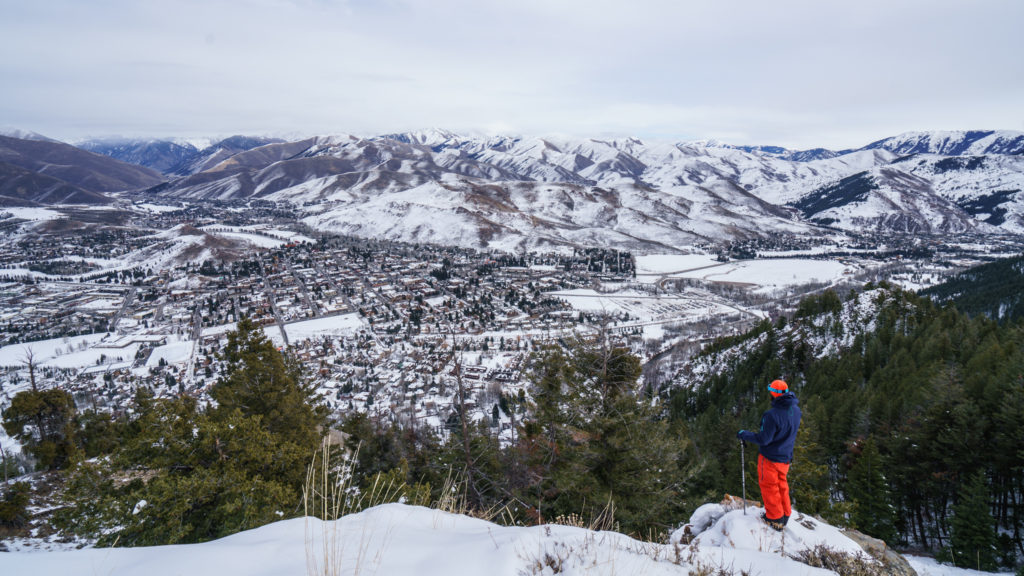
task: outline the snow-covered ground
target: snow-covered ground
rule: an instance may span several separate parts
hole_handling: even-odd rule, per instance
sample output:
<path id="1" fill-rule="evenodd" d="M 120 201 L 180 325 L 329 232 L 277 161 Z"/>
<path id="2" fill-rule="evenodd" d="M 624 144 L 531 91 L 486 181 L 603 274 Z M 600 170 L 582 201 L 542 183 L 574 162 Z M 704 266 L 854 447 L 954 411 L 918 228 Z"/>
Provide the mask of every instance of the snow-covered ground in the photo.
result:
<path id="1" fill-rule="evenodd" d="M 171 576 L 222 576 L 226 574 L 265 576 L 316 574 L 350 574 L 404 576 L 433 576 L 468 575 L 511 576 L 561 574 L 570 576 L 640 574 L 651 576 L 687 574 L 700 568 L 718 567 L 760 575 L 819 575 L 831 573 L 792 560 L 791 555 L 820 544 L 859 555 L 859 547 L 837 529 L 813 519 L 802 525 L 792 521 L 785 531 L 785 554 L 781 553 L 784 538 L 758 521 L 759 509 L 724 511 L 718 504 L 699 508 L 691 522 L 699 533 L 693 545 L 644 543 L 614 532 L 598 532 L 567 526 L 504 527 L 477 519 L 426 508 L 389 503 L 329 523 L 311 519 L 290 519 L 205 544 L 113 549 L 89 549 L 54 552 L 15 551 L 0 555 L 0 574 L 46 576 L 81 574 Z M 911 560 L 923 576 L 970 576 L 974 572 L 937 565 L 925 559 Z"/>
<path id="2" fill-rule="evenodd" d="M 1012 576 L 1013 573 L 996 573 L 965 569 L 956 568 L 948 565 L 941 564 L 931 558 L 915 556 L 906 556 L 907 560 L 919 576 Z"/>
<path id="3" fill-rule="evenodd" d="M 295 344 L 303 340 L 325 336 L 338 336 L 349 335 L 363 327 L 364 323 L 358 314 L 352 313 L 332 316 L 285 324 L 285 329 L 290 343 Z M 284 342 L 277 324 L 272 324 L 264 327 L 264 331 L 268 338 L 278 346 L 283 346 Z"/>
<path id="4" fill-rule="evenodd" d="M 759 291 L 771 291 L 811 283 L 833 283 L 859 270 L 855 265 L 833 260 L 794 258 L 782 258 L 739 260 L 726 263 L 718 262 L 713 255 L 692 254 L 688 255 L 658 255 L 638 256 L 636 280 L 641 283 L 652 284 L 667 278 L 689 278 L 712 282 L 744 285 Z"/>
<path id="5" fill-rule="evenodd" d="M 162 358 L 167 364 L 176 364 L 186 362 L 190 357 L 194 344 L 192 340 L 184 340 L 177 342 L 173 342 L 154 348 L 146 362 L 146 367 L 158 366 Z"/>
<path id="6" fill-rule="evenodd" d="M 767 259 L 765 260 L 747 260 L 735 261 L 699 270 L 670 274 L 671 278 L 695 278 L 707 281 L 751 285 L 763 290 L 771 290 L 812 283 L 830 283 L 838 281 L 858 270 L 854 266 L 840 262 L 827 260 L 791 259 Z"/>
<path id="7" fill-rule="evenodd" d="M 653 255 L 642 255 L 636 257 L 636 268 L 637 276 L 655 275 L 659 276 L 671 273 L 720 264 L 713 255 L 702 254 L 672 255 Z"/>
<path id="8" fill-rule="evenodd" d="M 138 204 L 134 204 L 133 207 L 155 213 L 161 213 L 177 211 L 183 209 L 179 206 L 173 206 L 149 203 L 142 203 Z"/>
<path id="9" fill-rule="evenodd" d="M 291 340 L 300 340 L 322 336 L 337 336 L 348 335 L 365 325 L 358 314 L 351 313 L 286 324 L 285 328 Z"/>
<path id="10" fill-rule="evenodd" d="M 0 212 L 0 214 L 5 213 L 9 214 L 16 218 L 32 221 L 49 220 L 55 220 L 65 217 L 65 215 L 57 211 L 44 208 L 26 207 L 4 207 Z"/>
<path id="11" fill-rule="evenodd" d="M 599 293 L 591 289 L 574 289 L 551 292 L 550 296 L 564 300 L 576 310 L 614 315 L 623 313 L 629 314 L 631 318 L 643 322 L 656 322 L 667 321 L 676 322 L 691 321 L 713 316 L 738 313 L 738 309 L 710 299 L 706 297 L 670 296 L 654 296 L 637 292 Z"/>
<path id="12" fill-rule="evenodd" d="M 26 363 L 28 355 L 32 354 L 34 362 L 41 366 L 50 366 L 67 368 L 82 367 L 96 364 L 102 355 L 111 356 L 124 356 L 127 352 L 112 355 L 109 350 L 95 348 L 97 344 L 110 337 L 110 333 L 95 333 L 86 335 L 61 338 L 6 346 L 0 349 L 0 367 L 23 367 Z M 130 353 L 134 355 L 134 348 Z"/>

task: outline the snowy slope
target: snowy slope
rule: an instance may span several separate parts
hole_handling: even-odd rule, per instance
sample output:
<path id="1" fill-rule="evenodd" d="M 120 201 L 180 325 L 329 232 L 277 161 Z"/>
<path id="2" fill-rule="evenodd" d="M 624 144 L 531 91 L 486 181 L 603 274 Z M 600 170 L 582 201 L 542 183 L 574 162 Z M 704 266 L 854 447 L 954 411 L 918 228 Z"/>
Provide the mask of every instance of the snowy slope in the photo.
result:
<path id="1" fill-rule="evenodd" d="M 1001 232 L 1020 234 L 1024 229 L 1024 156 L 958 156 L 952 157 L 920 154 L 904 158 L 887 165 L 876 167 L 799 195 L 799 199 L 792 202 L 807 218 L 829 221 L 837 226 L 851 230 L 880 229 L 920 233 L 948 233 L 977 232 L 991 234 Z"/>
<path id="2" fill-rule="evenodd" d="M 1018 234 L 1024 233 L 1024 155 L 995 155 L 948 157 L 932 155 L 918 155 L 891 166 L 913 175 L 927 179 L 936 194 L 961 208 L 975 219 L 999 228 L 1003 231 Z"/>
<path id="3" fill-rule="evenodd" d="M 403 576 L 435 576 L 459 574 L 510 576 L 551 574 L 582 575 L 644 574 L 652 576 L 685 574 L 703 568 L 747 570 L 752 574 L 823 575 L 832 573 L 797 562 L 790 556 L 819 545 L 867 557 L 852 540 L 835 528 L 796 512 L 783 538 L 758 521 L 759 508 L 727 511 L 719 505 L 702 506 L 691 520 L 691 530 L 699 532 L 695 545 L 667 544 L 644 543 L 613 532 L 597 532 L 567 526 L 504 527 L 476 519 L 425 508 L 390 503 L 327 524 L 313 519 L 288 520 L 205 544 L 119 549 L 90 549 L 60 552 L 13 552 L 0 555 L 0 573 L 48 576 L 67 574 L 221 576 L 225 574 L 269 575 L 325 573 Z M 966 571 L 942 568 L 942 575 L 967 575 Z M 334 571 L 324 571 L 325 557 Z"/>
<path id="4" fill-rule="evenodd" d="M 237 139 L 222 142 L 160 192 L 178 198 L 231 200 L 257 197 L 301 207 L 310 225 L 325 230 L 411 241 L 425 241 L 507 249 L 565 244 L 615 245 L 643 252 L 663 252 L 686 245 L 789 234 L 821 235 L 820 222 L 850 231 L 876 230 L 905 233 L 1022 233 L 1024 201 L 1018 197 L 1024 156 L 1019 156 L 1021 132 L 935 132 L 906 134 L 847 152 L 813 151 L 795 152 L 773 147 L 736 147 L 708 141 L 674 143 L 645 141 L 635 138 L 601 139 L 558 137 L 468 136 L 437 129 L 366 138 L 347 135 L 323 136 L 284 143 Z M 809 205 L 848 178 L 864 173 L 877 186 L 864 198 L 830 197 L 826 207 Z M 981 169 L 968 158 L 981 158 Z"/>
<path id="5" fill-rule="evenodd" d="M 900 155 L 924 153 L 950 156 L 992 154 L 1000 154 L 1011 155 L 1024 153 L 1024 132 L 1003 130 L 980 130 L 978 131 L 942 131 L 908 132 L 869 144 L 863 149 L 885 149 Z"/>
<path id="6" fill-rule="evenodd" d="M 483 180 L 451 175 L 407 189 L 394 184 L 374 191 L 359 186 L 343 190 L 334 189 L 328 194 L 329 202 L 312 208 L 304 222 L 315 228 L 362 236 L 396 238 L 414 242 L 429 242 L 511 250 L 571 244 L 616 246 L 623 249 L 643 251 L 658 247 L 661 251 L 712 239 L 757 237 L 765 234 L 810 233 L 812 228 L 780 209 L 726 183 L 718 183 L 713 187 L 679 187 L 662 193 L 631 184 L 611 190 L 597 186 L 512 182 L 496 185 Z M 271 195 L 269 199 L 281 199 L 292 194 L 291 188 Z M 302 184 L 295 194 L 318 194 Z"/>
<path id="7" fill-rule="evenodd" d="M 872 332 L 875 328 L 875 320 L 879 309 L 894 298 L 891 291 L 884 289 L 876 289 L 859 292 L 854 299 L 844 301 L 838 314 L 825 314 L 792 320 L 779 339 L 806 342 L 809 346 L 809 353 L 815 357 L 823 357 L 837 354 L 853 345 L 857 335 Z M 762 334 L 720 351 L 697 355 L 686 363 L 675 377 L 674 386 L 693 388 L 697 383 L 705 381 L 708 375 L 722 373 L 731 369 L 735 363 L 749 356 L 754 349 L 763 344 L 766 334 Z"/>

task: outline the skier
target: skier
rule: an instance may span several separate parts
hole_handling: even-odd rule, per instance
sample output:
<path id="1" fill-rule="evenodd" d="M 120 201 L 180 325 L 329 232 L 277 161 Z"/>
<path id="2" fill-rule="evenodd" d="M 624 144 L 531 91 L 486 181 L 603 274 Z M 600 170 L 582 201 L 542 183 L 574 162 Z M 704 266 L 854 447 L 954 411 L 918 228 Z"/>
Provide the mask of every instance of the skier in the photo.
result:
<path id="1" fill-rule="evenodd" d="M 793 456 L 793 452 L 798 429 L 801 421 L 801 413 L 796 396 L 788 390 L 788 384 L 782 380 L 774 380 L 768 388 L 773 398 L 771 408 L 762 415 L 761 428 L 757 433 L 740 429 L 737 435 L 739 439 L 759 444 L 758 479 L 765 510 L 761 517 L 770 527 L 778 531 L 783 530 L 792 512 L 787 475 Z"/>

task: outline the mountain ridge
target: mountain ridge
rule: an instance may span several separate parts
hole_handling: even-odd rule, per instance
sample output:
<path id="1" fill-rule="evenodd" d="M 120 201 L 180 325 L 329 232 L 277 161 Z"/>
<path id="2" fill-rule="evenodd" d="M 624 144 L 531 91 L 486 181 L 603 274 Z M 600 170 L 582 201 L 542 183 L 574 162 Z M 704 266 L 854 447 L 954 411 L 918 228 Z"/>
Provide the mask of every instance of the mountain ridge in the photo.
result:
<path id="1" fill-rule="evenodd" d="M 245 201 L 264 198 L 293 206 L 308 225 L 327 231 L 512 250 L 532 249 L 536 245 L 577 245 L 588 241 L 610 246 L 622 241 L 635 248 L 765 238 L 781 234 L 816 235 L 875 233 L 922 234 L 1024 234 L 1024 132 L 994 130 L 910 132 L 874 142 L 855 150 L 833 151 L 822 148 L 797 151 L 775 146 L 733 146 L 713 141 L 648 142 L 638 138 L 596 138 L 509 136 L 468 136 L 441 129 L 364 137 L 343 134 L 291 140 L 238 136 L 224 139 L 200 151 L 188 143 L 149 140 L 112 145 L 83 144 L 119 157 L 156 167 L 162 173 L 147 195 L 183 200 Z M 851 193 L 849 179 L 860 173 L 861 193 Z M 502 188 L 502 201 L 495 202 L 494 187 Z"/>

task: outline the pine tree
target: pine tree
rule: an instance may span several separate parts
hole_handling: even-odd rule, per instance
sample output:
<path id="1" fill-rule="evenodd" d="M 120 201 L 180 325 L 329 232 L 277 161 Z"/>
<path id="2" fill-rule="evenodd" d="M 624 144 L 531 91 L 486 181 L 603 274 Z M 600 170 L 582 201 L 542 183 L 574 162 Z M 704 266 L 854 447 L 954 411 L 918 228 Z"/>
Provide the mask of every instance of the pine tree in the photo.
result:
<path id="1" fill-rule="evenodd" d="M 111 458 L 82 466 L 70 479 L 67 494 L 74 507 L 59 520 L 72 530 L 100 537 L 100 543 L 127 546 L 199 542 L 221 537 L 297 514 L 307 467 L 317 449 L 326 421 L 310 388 L 302 384 L 299 372 L 275 349 L 251 321 L 242 320 L 238 332 L 229 333 L 228 370 L 213 392 L 220 405 L 204 412 L 193 398 L 155 399 L 145 392 L 136 397 L 135 420 L 126 425 L 121 447 Z M 127 484 L 111 482 L 112 477 L 134 478 Z"/>
<path id="2" fill-rule="evenodd" d="M 319 427 L 326 422 L 326 411 L 316 403 L 315 386 L 302 380 L 301 369 L 294 361 L 281 353 L 250 318 L 245 317 L 237 324 L 237 330 L 228 333 L 228 341 L 223 354 L 226 365 L 226 373 L 211 391 L 211 395 L 218 403 L 217 412 L 225 415 L 237 409 L 244 416 L 260 416 L 264 425 L 271 433 L 294 442 L 315 447 L 318 443 Z"/>
<path id="3" fill-rule="evenodd" d="M 818 420 L 823 417 L 824 411 L 819 402 L 809 402 L 804 411 L 794 450 L 794 460 L 788 476 L 793 507 L 803 513 L 820 516 L 832 523 L 838 523 L 850 510 L 850 506 L 844 502 L 833 502 L 830 495 L 829 470 L 826 454 L 818 441 L 819 433 Z"/>
<path id="4" fill-rule="evenodd" d="M 974 568 L 993 572 L 996 568 L 996 535 L 994 521 L 989 510 L 988 493 L 984 473 L 980 471 L 971 476 L 960 488 L 958 501 L 953 507 L 953 516 L 951 523 L 950 546 L 954 562 L 958 567 Z"/>
<path id="5" fill-rule="evenodd" d="M 870 437 L 861 445 L 861 451 L 847 477 L 846 494 L 853 504 L 851 519 L 856 528 L 865 533 L 890 543 L 894 542 L 897 537 L 895 526 L 895 511 L 891 503 L 891 495 L 884 473 L 884 464 L 875 441 Z"/>
<path id="6" fill-rule="evenodd" d="M 523 488 L 523 500 L 537 505 L 544 518 L 580 513 L 584 518 L 608 520 L 612 515 L 624 530 L 645 533 L 650 529 L 658 529 L 657 519 L 677 504 L 680 455 L 685 442 L 676 438 L 651 402 L 638 393 L 639 360 L 625 349 L 577 343 L 567 356 L 559 351 L 550 351 L 539 359 L 534 378 L 534 394 L 537 404 L 533 419 L 526 423 L 520 447 L 528 455 L 534 481 Z"/>
<path id="7" fill-rule="evenodd" d="M 3 413 L 3 427 L 7 433 L 22 442 L 41 468 L 53 470 L 64 468 L 77 461 L 79 452 L 76 443 L 75 403 L 70 393 L 56 389 L 23 391 L 14 396 L 9 407 Z"/>

